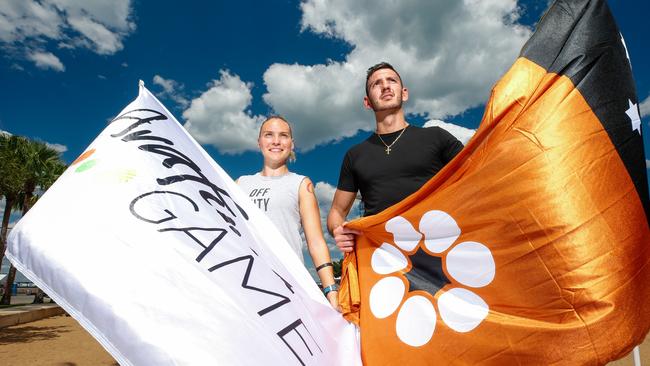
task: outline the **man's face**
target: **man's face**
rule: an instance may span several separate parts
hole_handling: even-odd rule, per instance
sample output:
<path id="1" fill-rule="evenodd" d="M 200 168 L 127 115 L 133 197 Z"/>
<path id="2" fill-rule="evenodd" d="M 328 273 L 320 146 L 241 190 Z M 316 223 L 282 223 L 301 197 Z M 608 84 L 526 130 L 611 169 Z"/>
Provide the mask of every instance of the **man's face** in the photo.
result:
<path id="1" fill-rule="evenodd" d="M 368 90 L 368 94 L 364 99 L 364 105 L 368 108 L 376 112 L 401 108 L 404 101 L 408 100 L 408 90 L 402 86 L 400 79 L 397 73 L 390 69 L 381 69 L 374 72 L 370 77 L 367 84 Z"/>

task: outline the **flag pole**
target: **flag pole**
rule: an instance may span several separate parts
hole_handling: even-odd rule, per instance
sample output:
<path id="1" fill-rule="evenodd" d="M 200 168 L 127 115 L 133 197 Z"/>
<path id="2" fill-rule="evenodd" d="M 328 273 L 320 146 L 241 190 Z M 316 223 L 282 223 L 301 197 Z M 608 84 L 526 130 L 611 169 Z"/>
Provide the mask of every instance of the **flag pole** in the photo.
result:
<path id="1" fill-rule="evenodd" d="M 634 365 L 637 366 L 641 366 L 640 353 L 639 346 L 636 346 L 633 350 Z"/>

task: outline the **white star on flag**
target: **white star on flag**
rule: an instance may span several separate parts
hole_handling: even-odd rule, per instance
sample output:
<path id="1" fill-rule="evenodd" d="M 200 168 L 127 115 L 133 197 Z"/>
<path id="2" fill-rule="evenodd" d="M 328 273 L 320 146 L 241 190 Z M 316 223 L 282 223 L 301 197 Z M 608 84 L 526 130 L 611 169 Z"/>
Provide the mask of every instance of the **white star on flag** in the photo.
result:
<path id="1" fill-rule="evenodd" d="M 637 104 L 633 103 L 632 102 L 632 101 L 628 99 L 629 105 L 629 107 L 627 111 L 626 109 L 626 113 L 630 119 L 631 120 L 632 128 L 637 131 L 641 134 L 640 127 L 641 122 L 639 114 L 639 110 Z"/>

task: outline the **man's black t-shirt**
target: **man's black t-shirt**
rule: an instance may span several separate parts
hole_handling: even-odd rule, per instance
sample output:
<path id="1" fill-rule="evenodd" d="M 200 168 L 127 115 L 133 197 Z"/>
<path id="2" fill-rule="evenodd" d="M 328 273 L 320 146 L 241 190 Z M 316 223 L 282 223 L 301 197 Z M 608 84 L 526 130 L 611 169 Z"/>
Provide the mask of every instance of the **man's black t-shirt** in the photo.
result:
<path id="1" fill-rule="evenodd" d="M 365 211 L 364 216 L 376 214 L 402 200 L 419 189 L 423 185 L 448 163 L 458 152 L 462 150 L 463 146 L 455 137 L 443 129 L 438 127 L 422 128 L 410 125 L 391 148 L 390 154 L 386 154 L 386 147 L 376 134 L 371 135 L 368 139 L 354 146 L 346 153 L 341 168 L 338 185 L 338 189 L 350 192 L 360 192 Z M 394 141 L 403 130 L 380 135 L 384 142 L 389 145 Z"/>

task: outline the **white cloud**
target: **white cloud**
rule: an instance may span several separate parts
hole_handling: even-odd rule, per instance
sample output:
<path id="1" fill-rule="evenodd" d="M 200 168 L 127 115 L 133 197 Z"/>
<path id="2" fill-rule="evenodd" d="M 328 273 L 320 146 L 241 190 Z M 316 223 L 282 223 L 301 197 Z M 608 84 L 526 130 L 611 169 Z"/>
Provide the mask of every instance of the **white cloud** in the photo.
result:
<path id="1" fill-rule="evenodd" d="M 163 91 L 159 93 L 156 93 L 156 95 L 162 98 L 168 98 L 172 100 L 184 108 L 188 106 L 189 102 L 182 94 L 183 88 L 184 90 L 184 85 L 176 81 L 169 79 L 164 78 L 159 75 L 155 75 L 153 79 L 153 83 L 162 87 Z"/>
<path id="2" fill-rule="evenodd" d="M 440 118 L 457 114 L 486 101 L 491 87 L 514 61 L 521 47 L 531 34 L 530 30 L 514 22 L 520 16 L 516 0 L 450 0 L 444 1 L 416 0 L 390 3 L 378 6 L 371 0 L 308 0 L 301 3 L 303 30 L 343 40 L 352 46 L 352 50 L 343 61 L 317 65 L 272 64 L 263 76 L 267 91 L 263 98 L 276 112 L 285 116 L 295 125 L 295 136 L 297 147 L 308 150 L 317 145 L 354 135 L 358 130 L 372 130 L 374 126 L 373 114 L 362 109 L 366 68 L 380 61 L 390 61 L 398 70 L 410 92 L 410 99 L 406 105 L 406 112 Z"/>
<path id="3" fill-rule="evenodd" d="M 649 169 L 650 169 L 650 160 L 647 160 L 646 158 L 646 168 Z"/>
<path id="4" fill-rule="evenodd" d="M 366 68 L 380 61 L 389 61 L 397 68 L 410 92 L 410 98 L 405 107 L 407 114 L 417 114 L 436 119 L 458 114 L 487 100 L 490 88 L 514 61 L 521 47 L 531 34 L 531 30 L 516 23 L 520 11 L 515 0 L 438 0 L 415 0 L 385 4 L 380 7 L 369 0 L 307 0 L 301 3 L 302 16 L 301 29 L 348 42 L 352 50 L 343 61 L 331 61 L 319 65 L 273 64 L 264 72 L 263 79 L 267 90 L 262 99 L 274 112 L 284 116 L 292 123 L 294 138 L 299 150 L 309 150 L 319 145 L 353 136 L 360 130 L 369 131 L 375 128 L 373 113 L 362 106 Z M 238 76 L 222 70 L 220 79 L 213 82 L 207 91 L 193 101 L 183 115 L 188 121 L 186 127 L 201 143 L 214 145 L 223 153 L 237 153 L 256 149 L 257 128 L 262 117 L 250 114 L 252 84 L 244 82 Z"/>
<path id="5" fill-rule="evenodd" d="M 65 66 L 64 66 L 57 56 L 49 52 L 37 51 L 31 51 L 27 56 L 28 59 L 34 62 L 37 67 L 41 69 L 50 69 L 61 72 L 65 70 Z"/>
<path id="6" fill-rule="evenodd" d="M 370 130 L 374 120 L 372 113 L 365 110 L 362 105 L 363 91 L 363 80 L 359 79 L 359 75 L 350 66 L 343 63 L 330 63 L 332 64 L 309 66 L 274 64 L 264 73 L 264 80 L 268 91 L 263 97 L 265 102 L 277 112 L 285 117 L 292 123 L 294 139 L 297 147 L 302 150 L 310 150 L 317 145 L 353 136 L 360 130 Z"/>
<path id="7" fill-rule="evenodd" d="M 135 24 L 132 20 L 132 7 L 131 0 L 98 0 L 94 1 L 76 0 L 2 0 L 0 4 L 0 42 L 2 47 L 14 56 L 26 56 L 34 52 L 36 45 L 43 45 L 50 41 L 54 41 L 60 49 L 88 48 L 99 54 L 108 55 L 113 54 L 123 48 L 122 40 L 135 30 Z"/>
<path id="8" fill-rule="evenodd" d="M 327 230 L 327 216 L 329 212 L 334 194 L 336 189 L 335 187 L 325 182 L 316 182 L 314 191 L 319 205 L 321 220 L 321 224 L 323 229 L 323 233 L 332 257 L 340 257 L 342 254 L 337 248 L 334 240 Z"/>
<path id="9" fill-rule="evenodd" d="M 321 213 L 321 215 L 326 217 L 328 212 L 329 212 L 336 188 L 330 184 L 326 182 L 318 182 L 315 184 L 315 188 L 314 192 L 318 202 Z M 325 215 L 322 214 L 325 213 Z"/>
<path id="10" fill-rule="evenodd" d="M 183 118 L 187 121 L 184 126 L 188 131 L 199 143 L 214 145 L 221 153 L 236 154 L 248 150 L 256 150 L 259 125 L 264 118 L 260 116 L 253 116 L 249 110 L 252 100 L 251 89 L 253 85 L 242 81 L 239 76 L 231 74 L 228 70 L 220 70 L 220 79 L 212 81 L 209 85 L 209 89 L 200 96 L 192 100 L 189 108 L 183 112 Z"/>
<path id="11" fill-rule="evenodd" d="M 80 40 L 77 45 L 93 49 L 97 54 L 108 55 L 113 54 L 123 48 L 120 33 L 114 33 L 105 26 L 88 17 L 81 16 L 83 17 L 71 17 L 67 20 L 71 26 L 85 37 Z"/>
<path id="12" fill-rule="evenodd" d="M 82 0 L 42 0 L 41 3 L 51 3 L 55 5 L 59 11 L 64 11 L 70 17 L 74 17 L 78 18 L 85 17 L 92 19 L 118 32 L 126 32 L 135 30 L 135 25 L 132 21 L 131 16 L 132 9 L 131 0 L 96 0 L 92 1 Z"/>
<path id="13" fill-rule="evenodd" d="M 43 37 L 57 40 L 62 37 L 62 28 L 64 25 L 64 19 L 53 4 L 46 2 L 48 1 L 39 2 L 32 0 L 5 0 L 0 3 L 0 40 L 6 43 L 20 42 L 26 39 Z"/>
<path id="14" fill-rule="evenodd" d="M 66 145 L 55 143 L 46 143 L 46 145 L 50 148 L 51 148 L 60 153 L 63 153 L 67 151 L 68 149 Z"/>
<path id="15" fill-rule="evenodd" d="M 650 116 L 650 94 L 646 99 L 639 104 L 639 107 L 641 115 L 641 118 Z"/>
<path id="16" fill-rule="evenodd" d="M 336 187 L 326 182 L 319 182 L 315 184 L 315 193 L 318 203 L 320 211 L 322 228 L 323 228 L 325 238 L 331 253 L 332 257 L 341 258 L 342 254 L 338 249 L 335 244 L 333 237 L 329 233 L 327 229 L 327 218 L 336 189 Z M 359 217 L 362 215 L 360 208 L 360 200 L 356 200 L 351 209 L 346 220 L 350 221 Z"/>
<path id="17" fill-rule="evenodd" d="M 445 122 L 440 120 L 428 120 L 422 127 L 430 127 L 437 126 L 442 128 L 450 133 L 465 145 L 474 134 L 476 130 L 467 128 L 450 123 Z"/>

